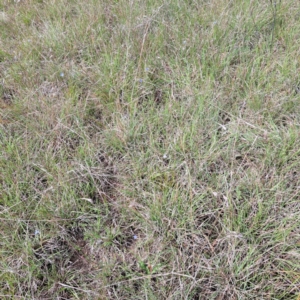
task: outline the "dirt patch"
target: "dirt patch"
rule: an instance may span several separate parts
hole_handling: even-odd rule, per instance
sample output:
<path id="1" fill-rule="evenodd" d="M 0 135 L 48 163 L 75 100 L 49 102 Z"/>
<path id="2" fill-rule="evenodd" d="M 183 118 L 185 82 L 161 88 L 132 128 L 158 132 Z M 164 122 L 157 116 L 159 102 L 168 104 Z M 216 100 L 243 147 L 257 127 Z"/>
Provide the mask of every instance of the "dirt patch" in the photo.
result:
<path id="1" fill-rule="evenodd" d="M 10 112 L 13 106 L 13 99 L 15 96 L 16 92 L 12 89 L 3 87 L 4 86 L 0 86 L 0 124 L 3 125 L 7 125 L 10 121 Z"/>

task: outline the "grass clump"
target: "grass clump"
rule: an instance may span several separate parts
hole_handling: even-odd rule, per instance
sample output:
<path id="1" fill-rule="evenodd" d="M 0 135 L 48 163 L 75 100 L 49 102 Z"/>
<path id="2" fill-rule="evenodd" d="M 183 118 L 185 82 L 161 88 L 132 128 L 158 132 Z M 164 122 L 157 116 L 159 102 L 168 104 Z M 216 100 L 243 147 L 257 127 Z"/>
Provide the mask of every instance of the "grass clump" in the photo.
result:
<path id="1" fill-rule="evenodd" d="M 0 186 L 1 228 L 0 273 L 0 293 L 2 298 L 36 299 L 300 299 L 299 145 L 299 105 L 298 19 L 297 4 L 289 1 L 270 2 L 228 1 L 84 1 L 4 1 L 0 6 Z"/>

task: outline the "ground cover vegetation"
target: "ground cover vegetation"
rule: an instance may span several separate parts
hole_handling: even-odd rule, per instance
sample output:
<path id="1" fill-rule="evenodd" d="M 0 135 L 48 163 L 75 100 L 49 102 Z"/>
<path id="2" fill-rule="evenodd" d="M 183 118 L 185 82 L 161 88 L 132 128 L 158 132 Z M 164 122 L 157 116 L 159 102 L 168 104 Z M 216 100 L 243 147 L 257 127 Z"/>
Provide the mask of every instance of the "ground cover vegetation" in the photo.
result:
<path id="1" fill-rule="evenodd" d="M 298 1 L 214 0 L 136 0 L 48 0 L 2 0 L 0 6 L 0 246 L 0 299 L 295 299 L 300 299 L 300 182 L 299 178 L 300 154 L 300 6 Z"/>

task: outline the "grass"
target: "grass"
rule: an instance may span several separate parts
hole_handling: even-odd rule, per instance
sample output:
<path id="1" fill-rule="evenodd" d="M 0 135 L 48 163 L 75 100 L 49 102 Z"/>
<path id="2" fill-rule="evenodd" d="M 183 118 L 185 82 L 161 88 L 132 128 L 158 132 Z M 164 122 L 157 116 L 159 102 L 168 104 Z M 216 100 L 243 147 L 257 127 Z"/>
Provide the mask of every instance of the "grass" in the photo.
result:
<path id="1" fill-rule="evenodd" d="M 1 208 L 0 287 L 1 299 L 289 299 L 300 300 L 300 264 L 299 171 L 300 159 L 299 42 L 299 6 L 296 1 L 168 1 L 94 1 L 41 0 L 21 1 L 4 0 L 0 6 L 0 204 Z"/>

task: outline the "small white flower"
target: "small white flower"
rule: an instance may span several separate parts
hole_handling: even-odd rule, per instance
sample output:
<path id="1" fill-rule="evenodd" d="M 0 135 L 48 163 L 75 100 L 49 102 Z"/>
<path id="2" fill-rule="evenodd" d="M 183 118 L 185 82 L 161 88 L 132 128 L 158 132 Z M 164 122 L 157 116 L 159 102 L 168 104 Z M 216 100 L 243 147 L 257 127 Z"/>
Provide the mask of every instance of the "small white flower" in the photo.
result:
<path id="1" fill-rule="evenodd" d="M 60 77 L 64 77 L 64 73 L 62 71 L 60 74 Z"/>

